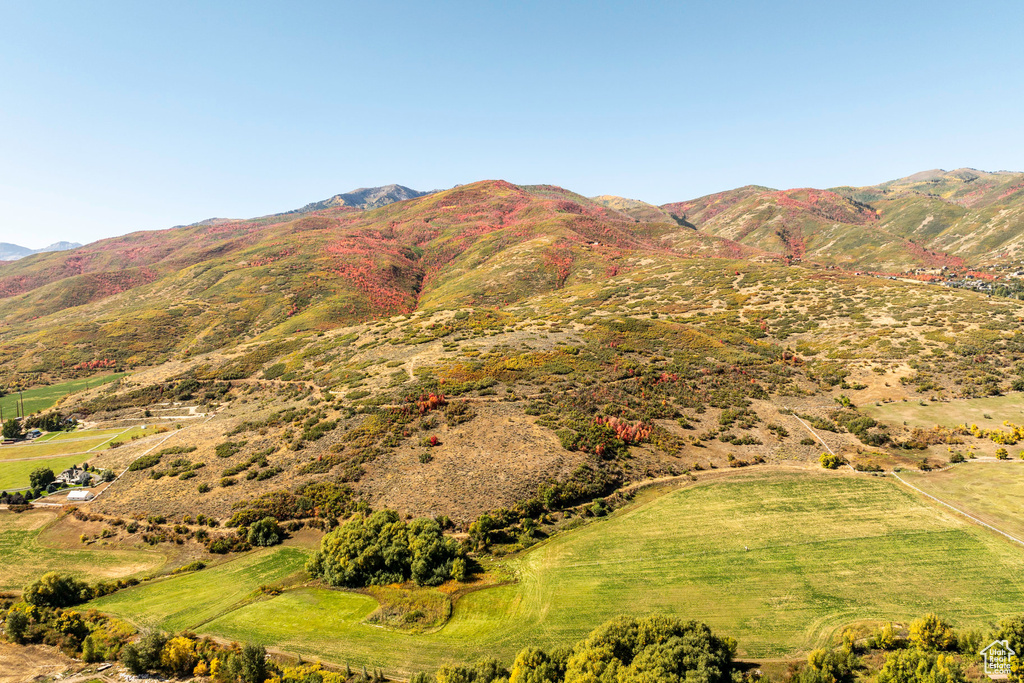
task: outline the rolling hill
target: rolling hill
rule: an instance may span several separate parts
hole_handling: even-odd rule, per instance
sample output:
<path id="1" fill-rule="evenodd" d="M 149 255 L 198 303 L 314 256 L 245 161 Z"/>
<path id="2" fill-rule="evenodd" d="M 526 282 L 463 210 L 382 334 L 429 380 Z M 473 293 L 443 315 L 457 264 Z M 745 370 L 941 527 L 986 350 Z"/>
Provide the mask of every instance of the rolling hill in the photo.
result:
<path id="1" fill-rule="evenodd" d="M 792 260 L 806 260 L 853 269 L 880 272 L 901 272 L 916 268 L 968 268 L 1021 259 L 1024 245 L 1024 173 L 990 173 L 961 169 L 953 171 L 929 171 L 870 187 L 843 187 L 821 190 L 810 188 L 780 191 L 754 185 L 686 201 L 667 204 L 660 208 L 701 232 L 726 238 Z"/>
<path id="2" fill-rule="evenodd" d="M 609 196 L 590 199 L 555 186 L 518 186 L 502 181 L 483 181 L 363 210 L 343 203 L 249 220 L 214 219 L 190 226 L 132 234 L 0 266 L 0 386 L 38 386 L 112 370 L 132 372 L 125 381 L 66 400 L 59 409 L 110 420 L 146 420 L 141 411 L 171 391 L 225 405 L 197 447 L 257 419 L 271 420 L 266 446 L 315 430 L 306 456 L 281 455 L 276 463 L 293 487 L 341 475 L 374 503 L 467 520 L 495 504 L 512 505 L 550 477 L 588 490 L 698 466 L 759 462 L 787 453 L 813 459 L 816 446 L 785 445 L 765 424 L 794 435 L 802 429 L 778 407 L 798 404 L 825 421 L 852 417 L 829 417 L 842 390 L 853 396 L 983 396 L 1010 390 L 1022 351 L 1020 303 L 970 292 L 861 275 L 850 270 L 960 261 L 898 234 L 891 202 L 966 209 L 939 194 L 963 198 L 970 174 L 931 174 L 873 188 L 777 191 L 755 186 L 661 207 Z M 423 453 L 404 417 L 370 420 L 380 406 L 401 406 L 431 393 L 467 397 L 467 421 L 454 414 L 440 436 L 433 469 L 416 465 Z M 654 429 L 642 458 L 595 460 L 590 421 L 615 417 L 619 430 Z M 141 481 L 106 503 L 122 514 L 176 486 L 183 496 L 196 482 Z M 269 405 L 305 411 L 313 399 L 330 406 L 313 425 L 276 423 Z M 995 173 L 989 199 L 975 206 L 1013 204 L 1012 180 Z M 860 435 L 878 443 L 922 443 L 911 429 L 894 425 L 891 432 Z M 220 514 L 262 486 L 254 480 L 209 503 Z M 522 438 L 532 443 L 530 454 L 496 463 L 493 454 L 508 452 Z M 457 493 L 451 490 L 452 472 L 473 472 L 474 485 Z M 857 458 L 898 462 L 904 451 L 882 449 Z M 840 429 L 837 447 L 857 449 L 860 439 Z M 212 468 L 198 476 L 214 486 L 218 480 Z M 739 414 L 747 434 L 728 430 Z M 261 397 L 259 409 L 243 397 L 248 390 Z"/>

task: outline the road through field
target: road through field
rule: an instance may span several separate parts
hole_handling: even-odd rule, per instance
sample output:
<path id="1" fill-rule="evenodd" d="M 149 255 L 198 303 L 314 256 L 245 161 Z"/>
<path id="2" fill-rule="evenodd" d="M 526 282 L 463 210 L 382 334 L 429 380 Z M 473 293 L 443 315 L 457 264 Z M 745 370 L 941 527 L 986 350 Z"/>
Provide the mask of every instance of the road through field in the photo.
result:
<path id="1" fill-rule="evenodd" d="M 895 471 L 891 475 L 896 479 L 916 492 L 929 498 L 970 520 L 1005 537 L 1014 542 L 1024 546 L 1024 541 L 997 527 L 984 521 L 973 515 L 949 503 L 934 496 L 911 484 L 901 477 Z M 830 454 L 836 455 L 820 435 L 811 428 L 811 426 L 798 416 L 793 415 L 806 429 L 813 436 L 828 450 Z"/>

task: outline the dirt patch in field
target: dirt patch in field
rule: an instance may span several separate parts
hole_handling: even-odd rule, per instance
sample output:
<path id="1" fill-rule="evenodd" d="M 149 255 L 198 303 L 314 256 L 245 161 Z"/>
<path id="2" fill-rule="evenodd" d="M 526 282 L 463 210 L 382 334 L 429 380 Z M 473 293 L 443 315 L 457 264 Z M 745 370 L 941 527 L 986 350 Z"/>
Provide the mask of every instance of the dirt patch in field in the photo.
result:
<path id="1" fill-rule="evenodd" d="M 411 439 L 392 454 L 368 464 L 358 487 L 374 507 L 390 507 L 404 514 L 419 516 L 449 515 L 456 521 L 471 521 L 487 510 L 510 505 L 534 494 L 540 482 L 567 476 L 584 459 L 582 454 L 565 451 L 552 431 L 535 425 L 535 418 L 525 415 L 518 406 L 498 402 L 474 404 L 477 417 L 452 429 L 443 424 L 422 435 L 439 437 L 440 445 L 433 447 L 418 446 L 418 439 Z M 431 462 L 419 462 L 422 454 L 431 456 Z"/>
<path id="2" fill-rule="evenodd" d="M 53 647 L 37 645 L 22 646 L 0 642 L 0 683 L 24 683 L 31 681 L 48 679 L 54 675 L 74 669 L 76 663 Z"/>

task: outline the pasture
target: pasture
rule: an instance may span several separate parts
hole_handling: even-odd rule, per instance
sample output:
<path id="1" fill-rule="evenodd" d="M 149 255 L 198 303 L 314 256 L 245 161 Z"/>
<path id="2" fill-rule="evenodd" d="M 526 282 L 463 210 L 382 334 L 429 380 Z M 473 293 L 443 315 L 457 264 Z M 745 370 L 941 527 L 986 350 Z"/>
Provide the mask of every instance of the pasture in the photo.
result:
<path id="1" fill-rule="evenodd" d="M 232 639 L 255 641 L 307 656 L 404 673 L 433 669 L 447 661 L 471 661 L 489 655 L 509 661 L 526 644 L 550 647 L 573 642 L 613 615 L 663 613 L 704 620 L 717 631 L 738 638 L 740 653 L 751 658 L 793 655 L 827 642 L 844 624 L 865 620 L 905 621 L 935 610 L 960 627 L 980 626 L 1024 607 L 1024 555 L 1002 538 L 969 523 L 887 478 L 807 472 L 766 472 L 762 470 L 682 488 L 555 537 L 504 563 L 518 582 L 468 593 L 455 604 L 451 621 L 438 632 L 418 635 L 387 631 L 363 622 L 377 605 L 361 594 L 304 587 L 269 599 L 241 600 L 247 589 L 264 581 L 237 570 L 229 575 L 210 569 L 190 577 L 169 578 L 97 601 L 92 605 L 142 623 L 197 630 Z"/>
<path id="2" fill-rule="evenodd" d="M 26 416 L 51 408 L 59 400 L 65 396 L 75 392 L 99 386 L 124 377 L 128 373 L 113 373 L 107 375 L 91 377 L 73 380 L 61 383 L 24 390 L 20 395 L 16 391 L 0 398 L 0 405 L 5 419 L 9 417 L 14 417 L 18 409 L 17 405 L 22 399 Z"/>
<path id="3" fill-rule="evenodd" d="M 58 514 L 53 510 L 37 509 L 18 514 L 0 510 L 0 590 L 20 590 L 46 572 L 58 570 L 91 581 L 106 578 L 120 578 L 153 571 L 164 565 L 165 555 L 157 550 L 128 550 L 80 546 L 76 548 L 77 538 L 65 542 L 61 535 L 53 532 L 52 525 Z"/>
<path id="4" fill-rule="evenodd" d="M 932 402 L 915 400 L 889 403 L 878 406 L 871 404 L 860 406 L 861 411 L 880 421 L 892 423 L 904 422 L 911 427 L 929 428 L 939 425 L 951 427 L 961 424 L 976 424 L 983 429 L 998 429 L 1007 420 L 1016 424 L 1024 424 L 1024 394 L 1017 391 L 1001 396 L 972 399 L 958 399 L 942 402 Z"/>
<path id="5" fill-rule="evenodd" d="M 224 613 L 241 606 L 255 598 L 258 586 L 278 583 L 302 572 L 308 554 L 308 550 L 292 547 L 259 550 L 231 558 L 227 561 L 197 572 L 162 578 L 94 600 L 87 606 L 124 617 L 141 627 L 158 627 L 176 631 L 188 628 L 196 628 Z"/>
<path id="6" fill-rule="evenodd" d="M 89 462 L 94 455 L 111 447 L 113 443 L 130 441 L 133 436 L 140 438 L 154 434 L 155 428 L 132 427 L 110 430 L 85 430 L 48 434 L 33 442 L 4 446 L 0 446 L 0 490 L 7 491 L 29 488 L 29 473 L 40 467 L 48 467 L 56 473 L 71 466 Z"/>
<path id="7" fill-rule="evenodd" d="M 976 462 L 968 461 L 941 472 L 923 472 L 907 471 L 899 473 L 903 479 L 924 491 L 949 504 L 954 506 L 1011 535 L 1024 540 L 1024 461 L 996 461 Z"/>

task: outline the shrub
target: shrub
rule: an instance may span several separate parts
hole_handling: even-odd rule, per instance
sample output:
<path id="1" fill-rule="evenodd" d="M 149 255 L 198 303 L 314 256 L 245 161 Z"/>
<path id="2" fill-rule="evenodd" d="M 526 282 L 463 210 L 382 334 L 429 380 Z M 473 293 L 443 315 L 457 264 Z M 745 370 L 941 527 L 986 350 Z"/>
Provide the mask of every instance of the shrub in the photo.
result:
<path id="1" fill-rule="evenodd" d="M 24 611 L 19 609 L 15 606 L 10 609 L 7 614 L 5 624 L 5 628 L 8 639 L 15 643 L 21 643 L 29 625 L 30 620 L 28 614 Z"/>
<path id="2" fill-rule="evenodd" d="M 247 442 L 245 440 L 240 442 L 226 442 L 218 444 L 215 448 L 215 453 L 218 458 L 226 458 L 231 457 L 240 451 Z"/>
<path id="3" fill-rule="evenodd" d="M 822 466 L 827 469 L 836 469 L 845 463 L 845 461 L 841 456 L 829 453 L 821 453 L 819 460 Z"/>
<path id="4" fill-rule="evenodd" d="M 284 533 L 278 523 L 277 519 L 268 516 L 257 522 L 250 527 L 248 532 L 247 539 L 250 544 L 254 546 L 272 546 L 280 543 L 283 538 Z"/>
<path id="5" fill-rule="evenodd" d="M 852 683 L 854 679 L 854 672 L 857 667 L 857 659 L 851 651 L 839 651 L 816 649 L 809 653 L 807 666 L 794 679 L 794 683 Z"/>
<path id="6" fill-rule="evenodd" d="M 271 366 L 265 369 L 263 374 L 265 379 L 270 380 L 276 379 L 285 374 L 286 368 L 285 364 L 279 363 Z"/>
<path id="7" fill-rule="evenodd" d="M 2 435 L 4 439 L 20 439 L 22 436 L 22 427 L 19 421 L 11 419 L 8 419 L 3 422 L 2 431 Z"/>
<path id="8" fill-rule="evenodd" d="M 910 641 L 915 645 L 924 650 L 951 650 L 956 644 L 956 634 L 950 625 L 932 612 L 913 622 L 910 627 Z"/>
<path id="9" fill-rule="evenodd" d="M 153 467 L 159 463 L 161 459 L 161 455 L 158 453 L 148 454 L 137 459 L 129 465 L 128 470 L 131 471 L 139 471 Z"/>
<path id="10" fill-rule="evenodd" d="M 878 683 L 963 683 L 965 679 L 963 672 L 951 655 L 938 654 L 913 648 L 889 652 L 877 677 Z"/>

